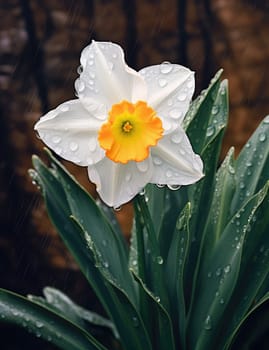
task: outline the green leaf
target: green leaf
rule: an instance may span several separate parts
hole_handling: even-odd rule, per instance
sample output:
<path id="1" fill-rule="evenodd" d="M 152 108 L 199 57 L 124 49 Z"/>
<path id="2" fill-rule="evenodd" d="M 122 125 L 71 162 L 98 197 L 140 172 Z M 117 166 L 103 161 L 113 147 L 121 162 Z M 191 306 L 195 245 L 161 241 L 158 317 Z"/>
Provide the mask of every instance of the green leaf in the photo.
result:
<path id="1" fill-rule="evenodd" d="M 204 169 L 205 177 L 197 183 L 187 187 L 189 201 L 191 202 L 192 214 L 190 221 L 191 244 L 190 253 L 188 257 L 186 278 L 185 283 L 186 287 L 186 291 L 192 291 L 191 295 L 187 303 L 189 308 L 191 309 L 196 286 L 197 275 L 200 269 L 200 265 L 201 255 L 203 251 L 203 244 L 204 236 L 203 234 L 210 208 L 210 204 L 213 196 L 212 186 L 217 168 L 222 141 L 228 116 L 227 97 L 227 82 L 223 81 L 220 86 L 215 99 L 210 116 L 208 117 L 214 125 L 213 133 L 210 132 L 208 136 L 204 141 L 204 147 L 201 154 L 204 164 Z M 213 107 L 215 107 L 218 112 L 214 112 Z"/>
<path id="2" fill-rule="evenodd" d="M 157 297 L 148 289 L 146 285 L 139 276 L 135 274 L 135 272 L 131 270 L 135 278 L 139 284 L 140 289 L 143 291 L 147 300 L 150 305 L 150 309 L 152 313 L 151 316 L 151 324 L 153 328 L 152 339 L 153 349 L 160 350 L 164 350 L 168 349 L 171 350 L 175 350 L 175 344 L 174 340 L 172 323 L 169 315 L 161 303 L 161 300 Z"/>
<path id="3" fill-rule="evenodd" d="M 125 347 L 131 350 L 135 350 L 150 349 L 150 344 L 142 321 L 140 327 L 134 327 L 132 319 L 140 317 L 135 307 L 127 295 L 120 290 L 114 285 L 111 285 L 111 279 L 107 282 L 103 275 L 103 269 L 102 271 L 95 266 L 95 256 L 89 248 L 85 239 L 85 233 L 78 222 L 70 218 L 72 213 L 67 200 L 65 191 L 54 170 L 49 169 L 35 156 L 33 160 L 36 171 L 35 179 L 41 188 L 45 199 L 48 212 L 51 219 L 68 248 L 77 261 L 82 271 L 85 275 L 108 314 L 113 321 L 120 335 L 122 343 Z"/>
<path id="4" fill-rule="evenodd" d="M 0 290 L 0 304 L 1 316 L 0 320 L 3 321 L 15 324 L 24 328 L 29 332 L 34 334 L 36 337 L 40 337 L 64 350 L 103 350 L 107 349 L 88 333 L 71 322 L 51 311 L 14 293 L 1 289 Z"/>
<path id="5" fill-rule="evenodd" d="M 202 91 L 200 95 L 193 101 L 185 118 L 184 117 L 183 126 L 185 130 L 190 129 L 189 136 L 191 139 L 193 145 L 193 141 L 198 148 L 199 142 L 200 144 L 199 149 L 202 149 L 204 142 L 204 138 L 198 139 L 200 138 L 193 137 L 199 129 L 199 125 L 201 127 L 200 132 L 202 129 L 204 134 L 207 130 L 208 120 L 204 118 L 210 117 L 213 105 L 220 83 L 220 78 L 223 70 L 219 70 L 216 74 L 211 81 L 209 86 L 206 90 Z M 197 153 L 196 146 L 195 148 Z"/>
<path id="6" fill-rule="evenodd" d="M 224 344 L 238 328 L 238 326 L 245 318 L 250 309 L 269 291 L 268 285 L 269 271 L 269 238 L 268 234 L 269 224 L 269 195 L 268 191 L 265 197 L 261 204 L 257 209 L 248 224 L 244 242 L 240 267 L 240 271 L 235 289 L 230 302 L 223 316 L 224 319 L 229 319 L 229 322 L 223 330 L 218 338 L 218 344 Z M 236 221 L 237 226 L 241 218 L 237 214 Z M 268 190 L 269 182 L 267 183 L 262 191 Z"/>
<path id="7" fill-rule="evenodd" d="M 186 348 L 186 311 L 184 290 L 185 292 L 184 282 L 185 266 L 186 258 L 189 252 L 190 244 L 189 222 L 191 214 L 190 202 L 189 204 L 188 202 L 184 209 L 181 213 L 178 219 L 169 252 L 167 262 L 165 265 L 167 279 L 167 286 L 169 293 L 169 298 L 174 301 L 174 306 L 171 311 L 171 315 L 173 322 L 176 336 L 178 334 L 177 327 L 179 330 L 179 336 L 175 338 L 178 344 L 177 347 L 184 349 Z"/>
<path id="8" fill-rule="evenodd" d="M 170 306 L 168 301 L 168 297 L 164 282 L 164 273 L 163 258 L 160 254 L 160 248 L 158 242 L 157 237 L 147 204 L 144 195 L 137 195 L 134 202 L 135 206 L 136 218 L 140 221 L 141 231 L 139 234 L 142 241 L 141 241 L 140 245 L 144 245 L 144 259 L 143 263 L 147 265 L 143 269 L 145 276 L 141 275 L 140 277 L 145 278 L 144 282 L 151 291 L 160 299 L 162 304 L 167 311 L 169 310 Z"/>
<path id="9" fill-rule="evenodd" d="M 46 287 L 42 290 L 45 297 L 46 298 L 29 295 L 27 297 L 28 299 L 45 307 L 51 309 L 58 314 L 60 313 L 63 317 L 69 320 L 75 324 L 87 330 L 87 322 L 93 325 L 101 327 L 105 327 L 111 330 L 117 340 L 119 336 L 117 332 L 113 323 L 107 319 L 103 317 L 92 311 L 90 311 L 80 306 L 75 303 L 65 294 L 59 290 L 51 287 Z"/>
<path id="10" fill-rule="evenodd" d="M 78 221 L 73 216 L 72 218 L 77 226 L 85 236 L 87 246 L 94 256 L 95 260 L 95 265 L 102 275 L 105 281 L 110 284 L 110 295 L 112 298 L 113 310 L 110 305 L 110 315 L 117 327 L 123 346 L 131 350 L 144 349 L 144 348 L 151 349 L 150 341 L 143 321 L 136 307 L 130 299 L 123 285 L 119 284 L 119 281 L 113 278 L 109 271 L 108 266 L 104 264 L 99 252 L 95 244 L 90 235 L 85 231 L 83 229 Z"/>
<path id="11" fill-rule="evenodd" d="M 231 148 L 219 169 L 216 175 L 214 185 L 211 186 L 214 188 L 213 196 L 210 209 L 208 216 L 204 234 L 204 243 L 203 241 L 204 250 L 203 255 L 208 254 L 220 238 L 226 225 L 231 218 L 230 215 L 230 204 L 234 194 L 235 188 L 235 180 L 234 157 L 234 150 L 235 149 Z"/>
<path id="12" fill-rule="evenodd" d="M 260 345 L 265 345 L 263 338 L 267 333 L 267 339 L 268 341 L 269 321 L 269 314 L 268 310 L 269 304 L 269 293 L 267 293 L 248 313 L 240 324 L 231 338 L 227 342 L 224 349 L 225 350 L 231 349 L 234 350 L 240 349 L 244 350 L 253 349 Z"/>
<path id="13" fill-rule="evenodd" d="M 269 159 L 269 116 L 267 116 L 259 126 L 241 151 L 236 162 L 236 178 L 237 186 L 231 205 L 231 213 L 234 214 L 250 196 L 251 196 L 263 187 L 265 183 L 268 179 Z"/>
<path id="14" fill-rule="evenodd" d="M 52 162 L 55 170 L 65 191 L 66 197 L 71 210 L 72 215 L 76 218 L 82 227 L 91 237 L 99 254 L 99 257 L 104 265 L 107 266 L 110 273 L 113 277 L 123 288 L 129 296 L 133 303 L 137 303 L 137 297 L 135 293 L 134 282 L 128 268 L 128 258 L 127 247 L 121 235 L 115 233 L 105 216 L 97 205 L 94 199 L 76 182 L 74 178 L 70 176 L 61 164 L 48 152 L 50 158 Z M 111 254 L 112 251 L 116 254 Z"/>
<path id="15" fill-rule="evenodd" d="M 203 266 L 199 276 L 192 313 L 189 319 L 189 339 L 191 346 L 197 350 L 214 349 L 216 345 L 214 342 L 218 340 L 218 333 L 220 328 L 227 327 L 227 321 L 223 316 L 224 309 L 229 302 L 237 282 L 240 269 L 242 250 L 248 226 L 253 217 L 266 197 L 269 188 L 267 184 L 260 192 L 253 196 L 229 222 L 211 254 L 203 262 Z M 240 216 L 240 225 L 238 225 L 238 219 Z"/>

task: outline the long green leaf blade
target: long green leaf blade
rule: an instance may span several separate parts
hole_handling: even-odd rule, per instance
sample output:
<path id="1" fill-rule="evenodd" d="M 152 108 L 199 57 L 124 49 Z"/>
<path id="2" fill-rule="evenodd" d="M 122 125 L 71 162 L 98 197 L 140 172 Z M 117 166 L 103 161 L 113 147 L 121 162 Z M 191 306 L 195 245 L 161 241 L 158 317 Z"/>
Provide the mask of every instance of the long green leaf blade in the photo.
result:
<path id="1" fill-rule="evenodd" d="M 64 350 L 105 350 L 106 348 L 95 339 L 91 335 L 67 320 L 53 312 L 14 293 L 1 289 L 0 290 L 0 310 L 1 316 L 0 320 L 12 323 L 22 327 L 36 336 L 40 337 Z"/>

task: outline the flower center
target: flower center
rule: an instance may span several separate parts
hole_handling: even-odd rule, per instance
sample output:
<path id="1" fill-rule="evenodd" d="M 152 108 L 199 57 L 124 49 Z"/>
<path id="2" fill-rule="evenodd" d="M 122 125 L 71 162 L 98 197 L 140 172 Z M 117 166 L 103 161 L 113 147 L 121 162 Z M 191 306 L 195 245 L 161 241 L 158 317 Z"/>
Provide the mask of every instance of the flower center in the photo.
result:
<path id="1" fill-rule="evenodd" d="M 134 104 L 127 101 L 123 101 L 113 105 L 109 113 L 108 119 L 101 127 L 99 131 L 98 138 L 99 144 L 106 152 L 106 156 L 115 162 L 126 164 L 128 161 L 133 160 L 139 162 L 145 160 L 149 154 L 149 148 L 156 145 L 159 139 L 161 139 L 164 130 L 160 119 L 156 114 L 156 112 L 143 101 L 139 101 Z"/>
<path id="2" fill-rule="evenodd" d="M 122 126 L 122 130 L 127 133 L 131 131 L 133 128 L 132 124 L 128 121 L 125 121 Z"/>

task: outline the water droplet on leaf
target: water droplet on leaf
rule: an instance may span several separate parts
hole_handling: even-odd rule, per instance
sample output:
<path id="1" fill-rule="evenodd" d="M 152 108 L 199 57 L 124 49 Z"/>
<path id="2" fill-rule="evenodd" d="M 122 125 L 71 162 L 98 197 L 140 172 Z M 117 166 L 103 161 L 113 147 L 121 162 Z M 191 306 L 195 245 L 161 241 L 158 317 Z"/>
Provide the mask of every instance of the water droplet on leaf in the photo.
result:
<path id="1" fill-rule="evenodd" d="M 156 258 L 156 262 L 160 265 L 163 264 L 163 258 L 161 256 L 157 256 Z"/>
<path id="2" fill-rule="evenodd" d="M 213 135 L 215 131 L 215 127 L 213 126 L 208 126 L 206 133 L 206 136 L 209 137 Z"/>
<path id="3" fill-rule="evenodd" d="M 219 112 L 219 107 L 216 105 L 215 104 L 212 108 L 212 114 L 215 115 Z"/>
<path id="4" fill-rule="evenodd" d="M 265 133 L 260 133 L 259 137 L 259 141 L 262 142 L 264 142 L 265 141 L 267 137 Z"/>
<path id="5" fill-rule="evenodd" d="M 212 326 L 211 316 L 209 315 L 208 315 L 205 320 L 204 325 L 204 329 L 207 330 L 211 330 Z"/>

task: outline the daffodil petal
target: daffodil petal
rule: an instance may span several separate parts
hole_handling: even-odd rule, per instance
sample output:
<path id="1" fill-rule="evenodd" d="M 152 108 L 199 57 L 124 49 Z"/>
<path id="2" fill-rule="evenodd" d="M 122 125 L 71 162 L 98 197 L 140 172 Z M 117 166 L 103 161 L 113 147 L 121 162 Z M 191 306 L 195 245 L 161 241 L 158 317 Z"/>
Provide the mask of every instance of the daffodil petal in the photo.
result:
<path id="1" fill-rule="evenodd" d="M 107 114 L 113 104 L 125 100 L 133 102 L 140 100 L 145 100 L 147 91 L 146 85 L 139 73 L 129 67 L 124 60 L 124 53 L 119 45 L 108 42 L 96 42 L 94 41 L 82 51 L 81 58 L 81 67 L 82 71 L 75 84 L 76 91 L 78 96 L 86 108 L 92 111 L 92 109 L 99 106 L 103 106 L 103 110 L 99 108 L 95 114 L 99 118 L 103 120 L 107 118 Z"/>
<path id="2" fill-rule="evenodd" d="M 115 208 L 131 200 L 136 194 L 140 192 L 149 181 L 152 176 L 152 171 L 153 167 L 150 158 L 142 162 L 137 162 L 131 161 L 126 164 L 116 163 L 106 158 L 105 158 L 97 164 L 88 167 L 88 174 L 91 181 L 96 184 L 98 193 L 103 201 L 108 205 Z"/>
<path id="3" fill-rule="evenodd" d="M 187 136 L 182 128 L 180 127 L 159 141 L 156 147 L 152 148 L 152 157 L 154 168 L 152 177 L 150 181 L 152 183 L 172 185 L 187 185 L 195 182 L 203 177 L 203 164 L 201 158 L 193 152 L 191 145 Z"/>
<path id="4" fill-rule="evenodd" d="M 104 156 L 104 151 L 99 146 L 97 138 L 97 134 L 101 124 L 101 122 L 90 114 L 84 107 L 79 100 L 70 100 L 60 105 L 55 109 L 49 112 L 45 115 L 36 123 L 35 128 L 43 142 L 63 158 L 82 166 L 86 166 L 100 161 Z"/>
<path id="5" fill-rule="evenodd" d="M 166 133 L 172 132 L 182 121 L 189 107 L 194 90 L 195 85 L 194 80 L 194 73 L 189 69 L 179 65 L 178 65 L 165 62 L 160 65 L 158 65 L 147 67 L 138 72 L 144 77 L 148 90 L 147 103 L 156 111 L 158 116 L 162 119 L 164 128 Z"/>

